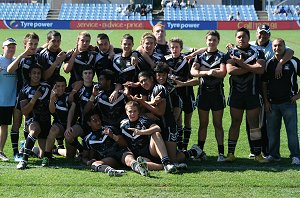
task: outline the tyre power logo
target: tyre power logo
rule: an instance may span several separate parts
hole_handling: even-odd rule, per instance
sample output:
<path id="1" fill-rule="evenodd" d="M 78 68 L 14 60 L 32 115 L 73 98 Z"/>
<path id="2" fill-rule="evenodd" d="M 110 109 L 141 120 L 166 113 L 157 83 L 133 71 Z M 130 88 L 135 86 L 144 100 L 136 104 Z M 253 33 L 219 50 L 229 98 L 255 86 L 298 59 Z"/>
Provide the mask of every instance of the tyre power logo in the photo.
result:
<path id="1" fill-rule="evenodd" d="M 20 21 L 10 20 L 5 20 L 4 22 L 5 26 L 9 29 L 16 29 L 20 28 L 21 24 Z"/>

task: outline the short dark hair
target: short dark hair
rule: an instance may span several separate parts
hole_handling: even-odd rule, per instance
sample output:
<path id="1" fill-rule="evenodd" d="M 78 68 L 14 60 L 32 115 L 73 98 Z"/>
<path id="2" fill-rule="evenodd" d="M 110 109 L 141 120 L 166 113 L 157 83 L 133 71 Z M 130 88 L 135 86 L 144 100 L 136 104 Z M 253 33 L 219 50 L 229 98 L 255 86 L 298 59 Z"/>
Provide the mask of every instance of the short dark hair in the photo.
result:
<path id="1" fill-rule="evenodd" d="M 245 32 L 248 36 L 250 40 L 250 34 L 249 30 L 243 27 L 238 29 L 237 30 L 235 35 L 237 35 L 238 32 Z"/>
<path id="2" fill-rule="evenodd" d="M 154 70 L 155 73 L 169 73 L 170 70 L 168 65 L 166 63 L 162 62 L 158 62 L 155 67 Z"/>
<path id="3" fill-rule="evenodd" d="M 98 115 L 99 116 L 101 121 L 102 121 L 101 115 L 96 111 L 94 109 L 88 112 L 84 115 L 84 119 L 85 123 L 90 122 L 91 121 L 91 117 L 94 115 Z"/>
<path id="4" fill-rule="evenodd" d="M 99 76 L 103 75 L 106 80 L 110 80 L 112 84 L 115 82 L 115 76 L 114 72 L 108 69 L 104 69 L 100 74 Z"/>
<path id="5" fill-rule="evenodd" d="M 178 37 L 174 37 L 169 40 L 169 45 L 174 42 L 174 43 L 178 43 L 179 44 L 181 49 L 183 49 L 183 40 Z"/>
<path id="6" fill-rule="evenodd" d="M 85 65 L 83 66 L 82 75 L 84 71 L 88 70 L 92 70 L 93 72 L 93 76 L 95 73 L 95 72 L 92 65 Z"/>
<path id="7" fill-rule="evenodd" d="M 123 38 L 122 36 L 121 43 L 124 39 L 128 39 L 132 41 L 133 44 L 134 42 L 134 38 L 129 34 L 125 34 L 124 36 L 123 34 Z"/>
<path id="8" fill-rule="evenodd" d="M 150 77 L 154 78 L 153 77 L 152 73 L 151 73 L 147 71 L 143 71 L 138 74 L 138 78 L 143 77 L 152 78 Z"/>
<path id="9" fill-rule="evenodd" d="M 211 30 L 206 33 L 206 38 L 211 35 L 211 36 L 215 36 L 219 39 L 217 40 L 220 40 L 220 35 L 218 31 L 214 30 Z"/>
<path id="10" fill-rule="evenodd" d="M 97 35 L 97 39 L 102 40 L 103 39 L 107 39 L 109 42 L 109 38 L 108 35 L 104 33 L 101 33 Z"/>
<path id="11" fill-rule="evenodd" d="M 28 39 L 37 39 L 39 42 L 39 36 L 34 32 L 26 34 L 23 41 L 25 45 L 27 43 Z"/>
<path id="12" fill-rule="evenodd" d="M 51 40 L 52 36 L 53 37 L 59 36 L 61 39 L 61 35 L 58 31 L 54 30 L 50 30 L 52 31 L 49 31 L 47 35 L 47 39 L 48 41 Z"/>
<path id="13" fill-rule="evenodd" d="M 63 76 L 59 75 L 56 79 L 55 82 L 65 82 L 63 83 L 67 84 L 66 81 L 66 80 Z"/>
<path id="14" fill-rule="evenodd" d="M 42 72 L 42 66 L 40 64 L 36 63 L 29 68 L 29 72 L 30 74 L 32 70 L 35 69 L 40 69 Z"/>

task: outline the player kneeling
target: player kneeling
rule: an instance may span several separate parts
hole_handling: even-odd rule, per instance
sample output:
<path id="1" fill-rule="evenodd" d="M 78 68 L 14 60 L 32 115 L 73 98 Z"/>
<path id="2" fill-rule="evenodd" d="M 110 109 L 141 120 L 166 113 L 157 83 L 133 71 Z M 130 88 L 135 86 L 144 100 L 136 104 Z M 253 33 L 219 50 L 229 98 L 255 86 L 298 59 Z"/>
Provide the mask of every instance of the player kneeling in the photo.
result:
<path id="1" fill-rule="evenodd" d="M 56 82 L 51 92 L 49 106 L 49 110 L 52 115 L 53 115 L 54 119 L 52 126 L 46 140 L 46 146 L 43 160 L 42 161 L 42 165 L 43 167 L 48 166 L 50 161 L 52 157 L 52 150 L 55 142 L 55 138 L 63 140 L 64 138 L 64 131 L 66 130 L 68 113 L 70 106 L 69 101 L 68 103 L 69 94 L 65 92 L 66 88 L 66 79 L 62 76 L 58 76 Z"/>

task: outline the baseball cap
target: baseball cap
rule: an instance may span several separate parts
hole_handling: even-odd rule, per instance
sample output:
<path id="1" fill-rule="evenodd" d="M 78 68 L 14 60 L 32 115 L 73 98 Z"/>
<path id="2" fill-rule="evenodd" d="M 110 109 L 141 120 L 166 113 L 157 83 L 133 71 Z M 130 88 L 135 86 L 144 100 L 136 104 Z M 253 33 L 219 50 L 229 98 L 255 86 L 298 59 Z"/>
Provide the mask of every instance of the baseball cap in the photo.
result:
<path id="1" fill-rule="evenodd" d="M 261 24 L 257 29 L 257 32 L 261 32 L 264 31 L 268 33 L 270 33 L 270 31 L 271 31 L 269 26 L 265 24 Z"/>
<path id="2" fill-rule="evenodd" d="M 12 38 L 10 38 L 6 39 L 3 43 L 3 47 L 6 46 L 11 45 L 9 44 L 13 44 L 17 45 L 16 41 Z"/>

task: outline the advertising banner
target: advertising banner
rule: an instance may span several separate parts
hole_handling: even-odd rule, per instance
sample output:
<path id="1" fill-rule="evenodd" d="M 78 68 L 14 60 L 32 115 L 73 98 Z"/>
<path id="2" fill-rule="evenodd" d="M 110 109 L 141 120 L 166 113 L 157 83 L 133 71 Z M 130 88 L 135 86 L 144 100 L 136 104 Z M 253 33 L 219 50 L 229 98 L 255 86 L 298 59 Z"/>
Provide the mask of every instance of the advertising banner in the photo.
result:
<path id="1" fill-rule="evenodd" d="M 82 21 L 76 20 L 74 20 L 70 22 L 71 26 L 70 24 L 71 29 L 75 29 L 94 30 L 106 30 L 110 29 L 117 30 L 137 30 L 152 29 L 152 26 L 151 26 L 149 21 L 135 20 L 128 21 L 110 20 L 80 20 Z"/>
<path id="2" fill-rule="evenodd" d="M 291 24 L 292 27 L 290 28 L 293 30 L 299 30 L 300 28 L 300 21 L 292 21 Z"/>
<path id="3" fill-rule="evenodd" d="M 151 24 L 153 26 L 159 23 L 163 24 L 167 30 L 213 30 L 217 29 L 217 22 L 213 21 L 152 21 Z"/>
<path id="4" fill-rule="evenodd" d="M 269 25 L 272 30 L 285 30 L 300 29 L 297 21 L 219 21 L 218 24 L 218 30 L 234 30 L 244 27 L 250 30 L 256 30 L 258 26 L 262 24 L 266 24 Z"/>
<path id="5" fill-rule="evenodd" d="M 9 29 L 70 29 L 70 21 L 52 20 L 4 20 L 3 22 L 6 28 Z M 0 26 L 1 28 L 1 24 Z"/>
<path id="6" fill-rule="evenodd" d="M 7 29 L 6 25 L 5 27 L 4 21 L 0 20 L 0 29 Z"/>

